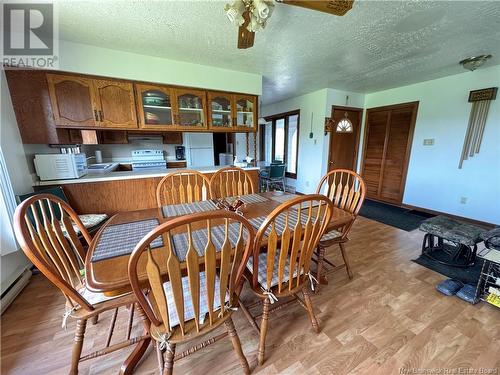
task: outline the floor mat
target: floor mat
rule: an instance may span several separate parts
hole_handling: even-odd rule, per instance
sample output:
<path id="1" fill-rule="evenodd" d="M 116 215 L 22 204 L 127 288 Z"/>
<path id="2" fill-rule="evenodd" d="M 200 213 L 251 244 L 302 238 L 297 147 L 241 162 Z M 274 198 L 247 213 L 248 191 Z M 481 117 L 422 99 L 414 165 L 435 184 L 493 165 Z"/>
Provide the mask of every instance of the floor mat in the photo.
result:
<path id="1" fill-rule="evenodd" d="M 359 214 L 364 217 L 407 231 L 411 231 L 418 228 L 421 222 L 430 217 L 436 216 L 431 214 L 415 210 L 411 210 L 372 200 L 366 198 Z"/>
<path id="2" fill-rule="evenodd" d="M 455 267 L 442 264 L 424 255 L 420 255 L 417 259 L 411 260 L 414 262 L 450 278 L 456 279 L 468 284 L 477 285 L 480 275 L 483 262 L 483 259 L 477 257 L 474 265 L 470 267 Z M 449 256 L 443 252 L 433 251 L 433 258 L 444 260 L 449 259 Z"/>

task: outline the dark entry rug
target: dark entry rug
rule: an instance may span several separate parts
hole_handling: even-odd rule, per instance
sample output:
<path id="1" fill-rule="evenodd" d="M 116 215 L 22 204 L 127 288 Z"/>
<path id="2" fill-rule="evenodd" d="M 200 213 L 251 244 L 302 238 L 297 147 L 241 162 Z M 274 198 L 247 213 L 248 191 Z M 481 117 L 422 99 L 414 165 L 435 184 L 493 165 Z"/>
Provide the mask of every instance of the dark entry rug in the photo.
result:
<path id="1" fill-rule="evenodd" d="M 483 260 L 478 257 L 474 265 L 470 267 L 455 267 L 442 264 L 424 255 L 420 255 L 417 259 L 411 260 L 414 262 L 450 278 L 459 280 L 466 284 L 477 285 L 480 276 Z M 433 255 L 436 259 L 449 260 L 449 255 L 443 252 L 434 251 Z"/>
<path id="2" fill-rule="evenodd" d="M 421 222 L 427 218 L 435 216 L 424 212 L 403 208 L 380 202 L 368 199 L 366 199 L 361 209 L 359 214 L 364 217 L 407 231 L 411 231 L 418 228 Z"/>

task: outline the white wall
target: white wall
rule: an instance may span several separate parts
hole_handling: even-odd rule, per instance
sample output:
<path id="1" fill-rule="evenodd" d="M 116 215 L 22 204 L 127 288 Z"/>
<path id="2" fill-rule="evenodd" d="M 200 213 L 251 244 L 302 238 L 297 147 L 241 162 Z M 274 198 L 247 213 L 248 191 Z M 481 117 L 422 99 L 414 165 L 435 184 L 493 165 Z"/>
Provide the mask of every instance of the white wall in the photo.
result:
<path id="1" fill-rule="evenodd" d="M 20 136 L 12 106 L 5 76 L 3 69 L 1 75 L 1 86 L 0 99 L 1 105 L 0 128 L 0 145 L 5 159 L 8 172 L 12 185 L 15 194 L 19 194 L 32 191 L 32 180 L 28 170 L 27 162 L 22 145 Z M 29 266 L 28 260 L 20 250 L 0 257 L 0 265 L 1 271 L 0 273 L 1 293 Z"/>
<path id="2" fill-rule="evenodd" d="M 366 95 L 365 108 L 369 108 L 413 101 L 420 101 L 419 105 L 403 202 L 407 204 L 487 222 L 500 224 L 500 95 L 491 104 L 480 153 L 465 161 L 462 169 L 457 169 L 470 113 L 471 105 L 468 101 L 469 90 L 500 86 L 500 65 L 456 75 Z M 423 146 L 423 139 L 435 138 L 434 146 Z M 459 203 L 462 196 L 467 198 L 467 204 Z"/>
<path id="3" fill-rule="evenodd" d="M 156 57 L 149 56 L 64 41 L 60 41 L 59 48 L 59 70 L 88 74 L 92 74 L 120 78 L 203 88 L 209 89 L 230 91 L 261 95 L 262 91 L 262 75 L 235 71 L 231 70 Z"/>
<path id="4" fill-rule="evenodd" d="M 329 135 L 324 136 L 324 127 L 325 117 L 331 117 L 331 105 L 346 105 L 346 96 L 349 96 L 348 106 L 362 108 L 364 101 L 364 95 L 362 94 L 332 89 L 324 89 L 262 107 L 262 116 L 268 116 L 299 109 L 300 111 L 300 123 L 297 176 L 295 183 L 296 191 L 303 193 L 312 193 L 316 191 L 317 184 L 327 170 L 328 160 Z M 313 114 L 312 126 L 313 138 L 308 138 L 311 131 L 311 114 Z M 293 184 L 293 180 L 288 179 L 288 183 Z"/>

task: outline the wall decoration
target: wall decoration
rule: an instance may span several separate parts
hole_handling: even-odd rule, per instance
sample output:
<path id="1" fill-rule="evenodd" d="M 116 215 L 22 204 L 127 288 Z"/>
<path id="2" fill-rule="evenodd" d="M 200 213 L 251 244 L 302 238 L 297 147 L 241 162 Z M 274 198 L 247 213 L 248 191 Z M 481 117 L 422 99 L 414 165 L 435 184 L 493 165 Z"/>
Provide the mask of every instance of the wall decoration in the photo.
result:
<path id="1" fill-rule="evenodd" d="M 465 135 L 463 147 L 459 164 L 459 169 L 461 169 L 464 161 L 478 153 L 479 153 L 483 136 L 490 104 L 492 100 L 495 100 L 498 88 L 496 87 L 471 91 L 469 95 L 469 102 L 472 102 L 472 106 L 467 130 Z"/>

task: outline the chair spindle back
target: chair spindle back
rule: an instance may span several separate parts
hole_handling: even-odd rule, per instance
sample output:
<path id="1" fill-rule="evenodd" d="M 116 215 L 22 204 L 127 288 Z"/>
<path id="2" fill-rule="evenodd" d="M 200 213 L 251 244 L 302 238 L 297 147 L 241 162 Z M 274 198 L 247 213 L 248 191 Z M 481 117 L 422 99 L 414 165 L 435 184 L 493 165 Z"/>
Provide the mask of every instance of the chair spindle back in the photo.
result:
<path id="1" fill-rule="evenodd" d="M 361 176 L 353 171 L 345 169 L 333 169 L 324 176 L 318 185 L 316 193 L 319 194 L 323 194 L 329 198 L 335 206 L 351 213 L 357 215 L 364 201 L 366 192 L 365 184 Z"/>
<path id="2" fill-rule="evenodd" d="M 174 339 L 182 339 L 187 336 L 191 337 L 207 332 L 220 324 L 230 316 L 230 307 L 237 306 L 244 267 L 249 257 L 254 238 L 253 229 L 246 219 L 232 212 L 224 211 L 214 211 L 187 215 L 165 222 L 146 235 L 135 248 L 129 261 L 129 276 L 133 290 L 146 315 L 151 322 L 153 331 L 162 325 L 166 333 Z M 147 284 L 139 280 L 139 261 L 145 255 Z M 163 242 L 163 247 L 151 250 L 150 244 L 161 235 Z M 209 316 L 204 323 L 200 314 L 204 310 Z M 159 252 L 164 252 L 166 261 L 161 264 Z M 150 288 L 151 292 L 146 298 L 144 287 Z M 166 292 L 165 280 L 169 282 L 170 293 Z M 189 309 L 185 309 L 186 305 L 193 306 L 189 318 Z M 172 321 L 172 316 L 177 317 L 176 322 Z M 202 310 L 203 304 L 206 308 Z"/>
<path id="3" fill-rule="evenodd" d="M 210 184 L 212 198 L 223 198 L 242 195 L 252 194 L 256 191 L 252 180 L 249 174 L 243 169 L 235 167 L 227 167 L 219 170 L 211 177 Z"/>
<path id="4" fill-rule="evenodd" d="M 158 184 L 156 194 L 158 207 L 166 205 L 185 203 L 190 203 L 209 199 L 210 191 L 210 180 L 203 174 L 197 171 L 191 170 L 179 170 L 166 175 Z"/>
<path id="5" fill-rule="evenodd" d="M 53 283 L 61 290 L 69 303 L 73 306 L 77 304 L 89 310 L 93 309 L 92 305 L 81 296 L 78 291 L 84 286 L 84 280 L 80 273 L 85 261 L 86 251 L 74 228 L 77 227 L 87 245 L 91 243 L 91 237 L 77 215 L 68 204 L 56 196 L 49 194 L 39 194 L 31 197 L 21 203 L 16 209 L 14 219 L 14 229 L 17 240 L 26 255 L 35 266 Z"/>
<path id="6" fill-rule="evenodd" d="M 323 235 L 331 219 L 333 208 L 332 202 L 322 195 L 314 194 L 297 197 L 285 202 L 273 210 L 264 221 L 257 232 L 253 253 L 253 279 L 251 283 L 256 292 L 261 293 L 258 281 L 259 262 L 265 259 L 267 265 L 266 281 L 263 285 L 267 290 L 271 289 L 276 272 L 278 279 L 276 295 L 294 293 L 301 287 L 310 270 L 312 255 L 320 239 Z M 261 253 L 263 243 L 267 248 L 267 252 L 264 258 Z"/>

